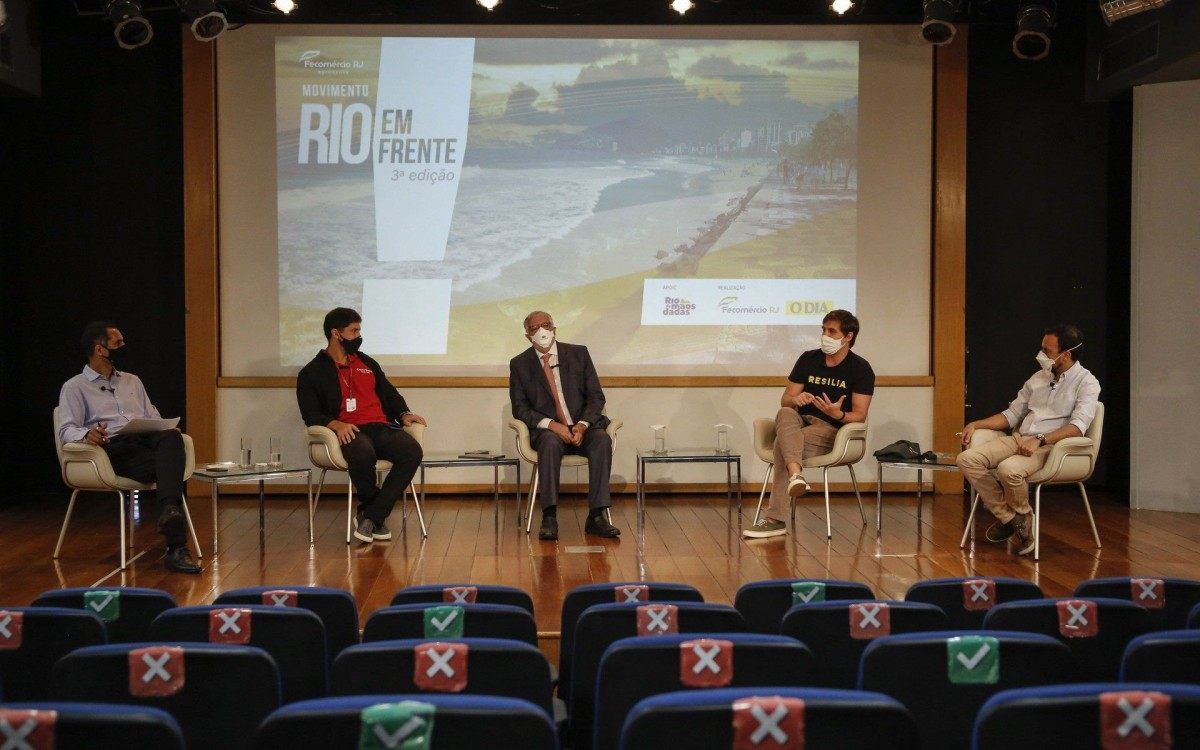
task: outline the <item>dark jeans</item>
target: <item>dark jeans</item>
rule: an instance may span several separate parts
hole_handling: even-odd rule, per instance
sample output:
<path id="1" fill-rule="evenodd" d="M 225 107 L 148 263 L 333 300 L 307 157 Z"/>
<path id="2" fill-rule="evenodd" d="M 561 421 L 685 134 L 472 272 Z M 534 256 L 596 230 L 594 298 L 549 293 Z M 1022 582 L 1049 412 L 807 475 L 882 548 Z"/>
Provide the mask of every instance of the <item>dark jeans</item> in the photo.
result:
<path id="1" fill-rule="evenodd" d="M 560 466 L 563 454 L 586 455 L 588 463 L 589 488 L 588 492 L 589 508 L 593 510 L 610 507 L 611 503 L 609 484 L 612 455 L 612 442 L 607 432 L 599 428 L 587 429 L 581 446 L 568 445 L 550 430 L 538 428 L 533 431 L 532 444 L 538 455 L 538 465 L 540 506 L 544 508 L 556 505 L 558 501 Z"/>
<path id="2" fill-rule="evenodd" d="M 383 423 L 373 423 L 359 426 L 359 432 L 351 442 L 341 447 L 349 468 L 349 474 L 355 490 L 358 494 L 358 509 L 360 513 L 378 524 L 382 524 L 390 514 L 401 494 L 407 488 L 420 465 L 423 455 L 421 445 L 407 433 L 399 429 L 393 429 Z M 394 465 L 380 488 L 376 486 L 375 462 L 379 459 L 390 461 Z"/>
<path id="3" fill-rule="evenodd" d="M 178 430 L 167 430 L 159 432 L 136 435 L 117 435 L 108 443 L 103 446 L 117 474 L 140 482 L 158 484 L 156 493 L 160 506 L 160 514 L 169 507 L 179 508 L 184 491 L 183 472 L 186 460 L 182 435 Z M 165 538 L 168 548 L 186 545 L 186 527 Z"/>

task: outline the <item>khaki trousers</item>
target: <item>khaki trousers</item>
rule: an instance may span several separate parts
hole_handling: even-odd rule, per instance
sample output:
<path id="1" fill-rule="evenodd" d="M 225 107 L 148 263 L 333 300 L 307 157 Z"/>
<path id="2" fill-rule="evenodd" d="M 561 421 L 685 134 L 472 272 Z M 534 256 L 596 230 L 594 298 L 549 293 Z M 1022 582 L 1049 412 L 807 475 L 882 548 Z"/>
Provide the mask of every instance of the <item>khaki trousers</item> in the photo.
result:
<path id="1" fill-rule="evenodd" d="M 790 500 L 787 489 L 790 474 L 785 466 L 789 463 L 796 463 L 803 467 L 805 458 L 828 453 L 832 447 L 838 430 L 823 420 L 810 416 L 801 416 L 795 408 L 785 407 L 779 410 L 776 416 L 776 437 L 774 445 L 774 479 L 767 512 L 767 517 L 784 522 L 788 517 Z"/>
<path id="2" fill-rule="evenodd" d="M 1011 435 L 1006 435 L 974 448 L 964 451 L 958 455 L 956 462 L 965 478 L 979 494 L 983 504 L 1001 523 L 1008 523 L 1017 513 L 1024 514 L 1030 513 L 1028 477 L 1042 468 L 1050 451 L 1050 446 L 1042 446 L 1031 456 L 1017 455 L 1017 438 Z"/>

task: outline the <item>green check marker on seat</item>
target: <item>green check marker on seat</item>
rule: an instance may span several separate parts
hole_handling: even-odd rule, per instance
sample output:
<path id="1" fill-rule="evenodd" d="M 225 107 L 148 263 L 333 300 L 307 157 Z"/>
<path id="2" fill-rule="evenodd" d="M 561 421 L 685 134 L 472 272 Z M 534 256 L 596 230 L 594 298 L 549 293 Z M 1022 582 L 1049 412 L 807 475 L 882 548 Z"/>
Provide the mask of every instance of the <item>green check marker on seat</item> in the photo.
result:
<path id="1" fill-rule="evenodd" d="M 119 619 L 120 615 L 119 601 L 121 592 L 114 590 L 95 590 L 84 592 L 84 609 L 96 615 L 106 622 L 111 622 Z"/>
<path id="2" fill-rule="evenodd" d="M 432 734 L 436 707 L 431 704 L 415 701 L 403 701 L 396 703 L 379 704 L 362 709 L 360 732 L 358 750 L 428 750 L 432 745 Z"/>
<path id="3" fill-rule="evenodd" d="M 995 684 L 999 677 L 999 640 L 988 636 L 962 636 L 947 639 L 948 678 L 952 684 Z"/>
<path id="4" fill-rule="evenodd" d="M 431 638 L 462 637 L 464 631 L 465 609 L 460 606 L 437 606 L 424 609 L 424 637 Z"/>
<path id="5" fill-rule="evenodd" d="M 792 603 L 795 604 L 826 601 L 826 587 L 823 582 L 811 581 L 799 581 L 791 583 L 792 595 Z"/>

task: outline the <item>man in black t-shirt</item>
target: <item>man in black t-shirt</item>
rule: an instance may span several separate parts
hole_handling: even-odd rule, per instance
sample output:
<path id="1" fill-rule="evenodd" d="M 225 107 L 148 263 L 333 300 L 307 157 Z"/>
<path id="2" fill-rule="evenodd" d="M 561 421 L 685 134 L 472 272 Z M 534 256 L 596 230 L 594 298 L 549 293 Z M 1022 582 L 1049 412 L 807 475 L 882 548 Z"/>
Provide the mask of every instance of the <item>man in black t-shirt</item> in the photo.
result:
<path id="1" fill-rule="evenodd" d="M 765 538 L 787 534 L 785 519 L 789 501 L 803 494 L 810 488 L 802 476 L 803 458 L 826 454 L 833 445 L 838 428 L 843 424 L 866 421 L 875 383 L 875 375 L 869 363 L 851 351 L 860 329 L 858 319 L 846 310 L 833 310 L 822 321 L 822 348 L 801 353 L 788 378 L 789 384 L 781 398 L 781 407 L 776 416 L 776 439 L 774 447 L 774 482 L 767 511 L 758 521 L 744 531 L 744 537 Z"/>

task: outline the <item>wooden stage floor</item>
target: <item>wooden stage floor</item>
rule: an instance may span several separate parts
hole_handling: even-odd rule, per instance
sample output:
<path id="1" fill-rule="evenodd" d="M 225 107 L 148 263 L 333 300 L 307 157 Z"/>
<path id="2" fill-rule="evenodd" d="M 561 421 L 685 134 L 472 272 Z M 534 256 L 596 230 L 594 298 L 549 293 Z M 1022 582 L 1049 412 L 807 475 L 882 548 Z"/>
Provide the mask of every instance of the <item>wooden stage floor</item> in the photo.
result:
<path id="1" fill-rule="evenodd" d="M 699 588 L 707 601 L 730 603 L 740 584 L 775 577 L 847 578 L 867 583 L 879 598 L 899 599 L 915 581 L 944 576 L 1012 576 L 1033 581 L 1049 596 L 1068 595 L 1080 579 L 1111 575 L 1200 577 L 1200 515 L 1131 510 L 1101 492 L 1091 494 L 1104 548 L 1095 550 L 1078 494 L 1068 487 L 1043 492 L 1042 561 L 1016 557 L 1003 546 L 982 542 L 983 522 L 978 525 L 979 544 L 962 551 L 958 546 L 967 505 L 959 495 L 925 496 L 920 518 L 915 495 L 885 495 L 882 537 L 874 529 L 874 497 L 863 496 L 870 525 L 862 525 L 853 495 L 834 496 L 833 540 L 825 540 L 822 496 L 816 491 L 800 501 L 797 516 L 800 534 L 766 540 L 743 540 L 734 514 L 731 527 L 724 495 L 650 495 L 644 550 L 636 543 L 633 496 L 618 496 L 613 515 L 624 534 L 614 541 L 583 536 L 584 501 L 567 495 L 560 507 L 560 541 L 542 542 L 518 529 L 513 498 L 502 498 L 498 516 L 490 496 L 430 496 L 424 509 L 430 537 L 422 543 L 414 513 L 401 534 L 399 507 L 391 520 L 396 540 L 367 546 L 345 544 L 344 500 L 325 496 L 315 516 L 316 544 L 308 545 L 304 497 L 268 496 L 265 534 L 259 537 L 257 499 L 243 494 L 221 497 L 219 554 L 212 555 L 213 521 L 208 496 L 189 501 L 203 548 L 203 571 L 198 577 L 169 573 L 162 567 L 163 545 L 154 528 L 155 508 L 138 521 L 135 552 L 147 551 L 123 573 L 118 570 L 115 495 L 81 495 L 60 561 L 51 558 L 69 493 L 19 499 L 0 508 L 0 606 L 26 606 L 40 591 L 67 586 L 143 586 L 168 590 L 181 605 L 210 603 L 220 591 L 251 585 L 320 585 L 344 588 L 355 596 L 363 619 L 405 585 L 425 583 L 496 583 L 521 587 L 533 595 L 539 630 L 548 641 L 557 640 L 562 593 L 581 583 L 646 579 L 687 583 Z M 757 497 L 747 494 L 742 523 L 747 523 Z"/>

